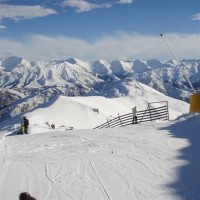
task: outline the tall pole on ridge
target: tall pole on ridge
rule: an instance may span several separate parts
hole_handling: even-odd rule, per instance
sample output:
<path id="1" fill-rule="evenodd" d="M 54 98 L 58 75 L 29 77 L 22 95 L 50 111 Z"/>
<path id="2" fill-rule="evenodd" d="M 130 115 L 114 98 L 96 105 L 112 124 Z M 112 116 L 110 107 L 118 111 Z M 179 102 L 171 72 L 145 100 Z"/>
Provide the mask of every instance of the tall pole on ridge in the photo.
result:
<path id="1" fill-rule="evenodd" d="M 178 60 L 170 47 L 167 42 L 163 35 L 164 34 L 160 34 L 160 35 L 163 39 L 170 51 L 177 62 L 180 69 L 183 69 L 181 66 L 179 61 Z M 189 84 L 194 94 L 196 94 L 196 92 L 190 81 L 187 76 L 183 73 L 183 74 L 185 78 Z"/>

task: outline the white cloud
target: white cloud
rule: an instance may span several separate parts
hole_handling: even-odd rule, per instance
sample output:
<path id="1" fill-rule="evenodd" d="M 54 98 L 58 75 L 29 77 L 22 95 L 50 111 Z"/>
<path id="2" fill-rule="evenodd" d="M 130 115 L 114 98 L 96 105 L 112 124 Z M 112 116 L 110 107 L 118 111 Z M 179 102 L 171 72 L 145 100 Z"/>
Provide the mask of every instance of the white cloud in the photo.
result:
<path id="1" fill-rule="evenodd" d="M 192 20 L 200 20 L 200 13 L 197 14 L 193 16 L 192 15 Z"/>
<path id="2" fill-rule="evenodd" d="M 0 29 L 5 29 L 6 27 L 7 26 L 1 25 L 0 24 Z"/>
<path id="3" fill-rule="evenodd" d="M 25 19 L 29 19 L 33 18 L 42 17 L 53 14 L 56 14 L 56 11 L 52 9 L 46 8 L 44 8 L 38 5 L 34 6 L 18 6 L 12 5 L 0 4 L 0 20 L 4 18 L 8 18 L 16 20 Z"/>
<path id="4" fill-rule="evenodd" d="M 119 2 L 117 3 L 124 4 L 129 4 L 133 3 L 134 0 L 119 0 Z"/>
<path id="5" fill-rule="evenodd" d="M 1 46 L 0 51 L 0 57 L 15 56 L 19 56 L 31 60 L 40 60 L 45 59 L 49 60 L 54 59 L 63 59 L 71 57 L 79 58 L 85 60 L 90 60 L 105 59 L 109 60 L 122 59 L 141 59 L 145 60 L 153 58 L 164 61 L 169 60 L 173 58 L 162 38 L 158 35 L 159 36 L 146 36 L 148 35 L 133 34 L 119 33 L 114 36 L 108 36 L 100 39 L 92 43 L 79 39 L 75 38 L 65 37 L 49 37 L 41 35 L 36 35 L 30 36 L 24 39 L 24 42 L 14 41 L 10 39 L 0 38 L 0 42 Z M 168 43 L 173 50 L 179 60 L 183 59 L 192 58 L 199 58 L 200 34 L 185 35 L 175 34 L 169 34 L 164 36 L 166 40 L 167 38 Z"/>
<path id="6" fill-rule="evenodd" d="M 64 1 L 63 1 L 61 5 L 64 7 L 68 6 L 71 7 L 75 8 L 76 10 L 76 12 L 86 12 L 90 11 L 94 9 L 104 8 L 108 8 L 112 6 L 112 5 L 107 3 L 103 4 L 96 4 L 87 2 L 83 0 L 66 0 Z"/>

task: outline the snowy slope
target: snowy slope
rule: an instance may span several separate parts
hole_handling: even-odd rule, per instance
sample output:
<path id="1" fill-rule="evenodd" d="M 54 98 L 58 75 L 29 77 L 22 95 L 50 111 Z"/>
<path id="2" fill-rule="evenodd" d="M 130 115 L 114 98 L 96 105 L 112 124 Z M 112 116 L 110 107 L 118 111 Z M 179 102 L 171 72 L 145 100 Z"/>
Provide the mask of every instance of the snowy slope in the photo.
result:
<path id="1" fill-rule="evenodd" d="M 50 131 L 49 130 L 48 126 L 44 124 L 47 122 L 50 124 L 54 123 L 57 129 L 61 126 L 68 127 L 72 127 L 75 129 L 89 129 L 106 122 L 109 119 L 115 118 L 119 115 L 126 114 L 132 112 L 132 108 L 136 105 L 138 111 L 147 109 L 148 103 L 166 101 L 168 102 L 169 110 L 169 117 L 171 121 L 181 115 L 189 112 L 189 104 L 185 102 L 175 99 L 168 97 L 149 87 L 145 85 L 132 80 L 129 80 L 123 85 L 124 82 L 120 83 L 117 82 L 114 88 L 120 90 L 116 91 L 121 94 L 126 87 L 127 94 L 116 98 L 107 98 L 102 96 L 76 97 L 56 96 L 40 106 L 28 112 L 22 113 L 29 118 L 31 125 L 37 125 L 39 124 L 46 127 L 46 131 Z M 22 115 L 18 115 L 8 120 L 12 124 L 19 124 L 22 118 Z M 37 126 L 33 126 L 30 130 L 31 133 L 37 133 Z M 166 105 L 162 103 L 160 104 L 156 104 L 150 105 L 153 107 Z M 17 108 L 13 111 L 17 112 Z"/>
<path id="2" fill-rule="evenodd" d="M 11 99 L 4 104 L 12 102 L 10 111 L 6 106 L 6 113 L 14 117 L 0 123 L 0 199 L 5 200 L 17 199 L 20 192 L 27 191 L 38 199 L 59 200 L 134 200 L 158 199 L 171 200 L 200 200 L 199 179 L 200 173 L 199 156 L 200 152 L 199 143 L 200 115 L 188 115 L 189 104 L 167 96 L 139 82 L 135 78 L 167 94 L 177 93 L 183 95 L 184 91 L 187 99 L 189 92 L 183 82 L 183 75 L 176 66 L 175 62 L 162 63 L 156 60 L 142 61 L 114 61 L 110 62 L 102 60 L 89 63 L 75 58 L 57 61 L 30 62 L 20 58 L 0 59 L 0 84 L 3 89 L 0 94 L 5 96 L 4 101 Z M 135 105 L 138 110 L 145 110 L 149 102 L 168 101 L 170 122 L 146 123 L 120 128 L 97 130 L 93 128 L 111 118 L 130 112 Z M 186 73 L 198 83 L 199 66 L 199 60 L 182 61 L 188 69 Z M 30 120 L 29 135 L 18 136 L 14 134 L 18 130 L 23 114 Z M 50 129 L 46 122 L 56 124 L 56 129 Z M 71 127 L 78 130 L 67 130 Z M 178 89 L 183 86 L 186 90 Z M 179 87 L 174 88 L 174 83 Z M 65 97 L 74 95 L 77 97 Z M 76 95 L 86 95 L 81 97 Z"/>
<path id="3" fill-rule="evenodd" d="M 33 195 L 36 199 L 61 200 L 79 200 L 83 199 L 92 200 L 131 200 L 135 199 L 140 200 L 153 199 L 176 200 L 200 200 L 199 180 L 200 172 L 199 158 L 200 150 L 199 146 L 200 136 L 199 132 L 200 126 L 200 115 L 185 115 L 178 120 L 169 122 L 140 124 L 121 128 L 95 130 L 59 131 L 50 132 L 44 134 L 42 128 L 40 128 L 41 133 L 21 136 L 7 136 L 11 127 L 8 123 L 4 122 L 4 127 L 1 126 L 0 133 L 0 166 L 1 170 L 0 179 L 0 199 L 5 200 L 17 199 L 21 192 L 26 191 Z"/>
<path id="4" fill-rule="evenodd" d="M 97 82 L 94 86 L 85 96 L 99 96 L 108 97 L 112 99 L 115 97 L 127 97 L 132 96 L 130 102 L 128 105 L 129 111 L 126 113 L 131 112 L 131 108 L 134 107 L 134 104 L 137 105 L 140 110 L 143 110 L 147 108 L 148 103 L 158 101 L 171 101 L 172 98 L 170 98 L 155 90 L 154 89 L 139 82 L 133 77 L 125 77 L 127 78 Z M 71 96 L 70 94 L 78 95 L 81 90 L 82 84 L 80 85 L 80 89 L 78 92 L 75 88 L 65 87 L 47 87 L 47 89 L 41 90 L 37 93 L 37 89 L 32 91 L 32 95 L 29 96 L 17 101 L 4 109 L 0 110 L 0 112 L 5 113 L 3 116 L 4 120 L 7 118 L 16 116 L 22 113 L 25 113 L 32 110 L 42 106 L 46 103 L 49 104 L 59 95 L 66 96 Z M 71 121 L 65 112 L 70 109 L 68 107 L 66 102 L 63 111 L 62 120 L 62 124 L 71 123 Z M 175 105 L 177 104 L 176 101 L 179 102 L 180 101 L 173 99 L 170 108 L 176 109 Z M 184 109 L 183 112 L 178 110 L 179 114 L 183 113 L 188 112 L 188 103 L 186 107 L 183 104 Z M 104 121 L 111 116 L 113 116 L 113 112 L 108 114 L 104 113 Z M 90 110 L 98 106 L 91 104 L 89 107 Z M 90 122 L 94 121 L 94 116 L 96 119 L 96 115 L 92 116 Z M 91 125 L 95 126 L 98 125 L 93 123 L 89 126 L 91 129 Z M 119 113 L 115 112 L 114 115 L 115 116 Z M 71 126 L 75 126 L 73 122 L 72 122 Z M 176 115 L 171 117 L 174 118 L 178 116 Z M 77 127 L 83 127 L 80 125 Z M 120 109 L 118 112 L 121 113 Z M 115 107 L 120 107 L 119 105 Z M 102 122 L 102 118 L 100 121 Z"/>
<path id="5" fill-rule="evenodd" d="M 126 61 L 119 60 L 111 61 L 99 60 L 90 62 L 86 62 L 75 58 L 70 58 L 65 60 L 43 61 L 38 62 L 36 61 L 28 61 L 22 58 L 14 57 L 10 57 L 8 58 L 0 59 L 0 87 L 3 89 L 8 90 L 7 93 L 3 93 L 4 96 L 9 97 L 9 89 L 16 90 L 22 94 L 19 95 L 29 97 L 38 93 L 46 93 L 53 89 L 55 93 L 69 96 L 88 95 L 92 90 L 98 92 L 102 90 L 100 86 L 116 80 L 123 81 L 124 78 L 134 77 L 138 81 L 150 86 L 159 91 L 169 96 L 189 102 L 188 101 L 191 94 L 191 89 L 185 77 L 186 76 L 189 78 L 196 90 L 200 90 L 200 60 L 184 60 L 180 61 L 181 69 L 178 65 L 176 61 L 172 60 L 167 62 L 163 62 L 153 59 L 145 61 L 140 60 Z M 4 105 L 12 103 L 17 100 L 15 98 L 4 101 L 0 97 L 0 103 Z M 97 84 L 100 87 L 96 87 Z"/>
<path id="6" fill-rule="evenodd" d="M 84 129 L 93 128 L 107 121 L 107 119 L 111 119 L 119 115 L 126 114 L 132 112 L 132 107 L 137 106 L 138 111 L 147 109 L 148 103 L 155 102 L 168 101 L 169 109 L 169 114 L 170 120 L 174 119 L 183 114 L 188 113 L 189 109 L 189 104 L 166 96 L 149 87 L 142 84 L 135 82 L 133 87 L 131 84 L 129 89 L 130 93 L 128 96 L 121 97 L 115 98 L 106 98 L 101 96 L 79 97 L 74 97 L 58 96 L 52 99 L 47 103 L 32 111 L 25 114 L 30 120 L 31 124 L 43 124 L 47 122 L 55 124 L 57 129 L 61 126 L 70 127 L 74 127 L 74 129 Z M 19 116 L 13 119 L 13 120 L 17 119 L 19 124 L 21 119 Z M 151 105 L 154 106 L 162 106 L 163 104 L 159 104 Z M 31 132 L 34 133 L 34 126 Z M 140 90 L 142 86 L 143 90 Z M 98 112 L 95 111 L 98 109 Z"/>

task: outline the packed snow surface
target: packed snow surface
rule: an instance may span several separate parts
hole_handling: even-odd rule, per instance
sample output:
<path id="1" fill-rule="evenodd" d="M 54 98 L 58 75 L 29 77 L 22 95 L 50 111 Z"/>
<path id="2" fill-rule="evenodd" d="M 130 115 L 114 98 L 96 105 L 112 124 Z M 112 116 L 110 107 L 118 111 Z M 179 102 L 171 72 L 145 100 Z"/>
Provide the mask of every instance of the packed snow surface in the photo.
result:
<path id="1" fill-rule="evenodd" d="M 26 191 L 33 195 L 36 199 L 61 200 L 129 200 L 137 199 L 138 200 L 155 199 L 174 200 L 196 200 L 200 199 L 199 181 L 200 173 L 200 164 L 199 160 L 200 150 L 199 146 L 200 136 L 199 132 L 200 128 L 200 115 L 186 115 L 174 121 L 166 122 L 156 122 L 134 125 L 118 128 L 109 129 L 54 131 L 46 133 L 42 133 L 42 127 L 40 134 L 18 135 L 8 135 L 11 126 L 8 124 L 1 128 L 0 151 L 0 166 L 1 170 L 0 179 L 0 199 L 5 200 L 17 199 L 21 192 Z"/>
<path id="2" fill-rule="evenodd" d="M 5 200 L 18 199 L 19 194 L 24 191 L 28 192 L 38 200 L 134 200 L 150 200 L 154 199 L 173 200 L 200 200 L 200 162 L 199 158 L 200 152 L 200 116 L 196 114 L 188 115 L 189 104 L 163 96 L 157 96 L 153 93 L 142 98 L 131 96 L 109 99 L 102 97 L 58 97 L 37 109 L 25 114 L 30 121 L 29 135 L 15 135 L 22 116 L 14 117 L 0 124 L 0 199 Z M 116 117 L 118 113 L 123 114 L 131 111 L 132 107 L 136 105 L 140 111 L 147 108 L 147 103 L 155 100 L 167 100 L 169 105 L 170 121 L 164 121 L 145 123 L 110 129 L 90 129 L 104 122 L 108 118 Z M 45 122 L 55 123 L 56 129 L 51 129 Z M 78 130 L 69 130 L 71 125 Z M 99 113 L 94 109 L 99 108 Z"/>

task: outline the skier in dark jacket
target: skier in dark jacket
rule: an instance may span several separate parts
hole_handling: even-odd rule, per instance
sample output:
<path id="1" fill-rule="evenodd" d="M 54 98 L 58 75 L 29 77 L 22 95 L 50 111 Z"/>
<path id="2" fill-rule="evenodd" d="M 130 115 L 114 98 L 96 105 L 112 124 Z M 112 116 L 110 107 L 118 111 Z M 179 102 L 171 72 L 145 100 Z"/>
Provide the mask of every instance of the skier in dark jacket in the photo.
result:
<path id="1" fill-rule="evenodd" d="M 28 131 L 29 121 L 24 115 L 23 119 L 24 121 L 24 130 L 25 134 L 28 134 L 27 129 Z"/>

